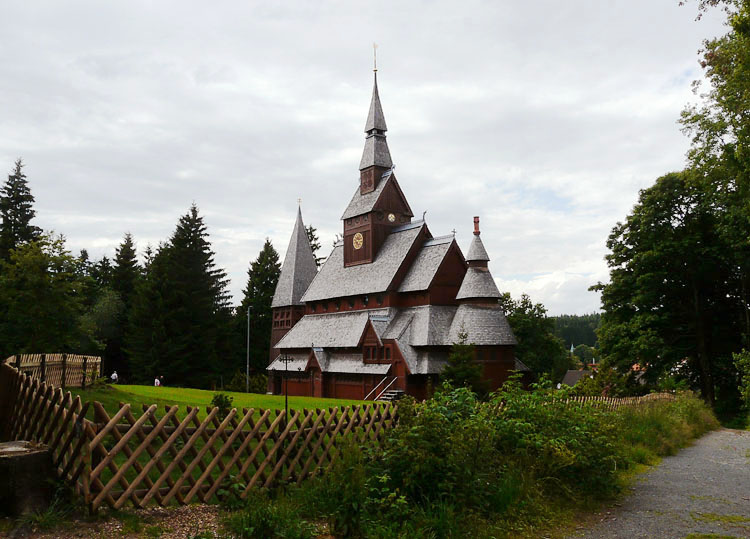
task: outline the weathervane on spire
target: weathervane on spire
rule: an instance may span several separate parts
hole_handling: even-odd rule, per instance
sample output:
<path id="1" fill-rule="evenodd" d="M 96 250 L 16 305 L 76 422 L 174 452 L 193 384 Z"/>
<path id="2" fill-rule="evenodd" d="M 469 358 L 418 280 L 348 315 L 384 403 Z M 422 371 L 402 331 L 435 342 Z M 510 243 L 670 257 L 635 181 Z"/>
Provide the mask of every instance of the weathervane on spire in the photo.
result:
<path id="1" fill-rule="evenodd" d="M 373 43 L 373 50 L 374 68 L 373 72 L 377 72 L 377 65 L 376 54 L 378 46 L 377 43 Z"/>

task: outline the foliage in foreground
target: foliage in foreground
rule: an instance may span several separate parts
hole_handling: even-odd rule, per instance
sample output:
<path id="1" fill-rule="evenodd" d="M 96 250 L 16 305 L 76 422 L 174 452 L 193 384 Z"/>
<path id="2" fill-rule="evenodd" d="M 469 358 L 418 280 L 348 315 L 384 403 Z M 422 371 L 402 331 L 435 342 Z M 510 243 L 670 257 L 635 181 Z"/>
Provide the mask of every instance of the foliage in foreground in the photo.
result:
<path id="1" fill-rule="evenodd" d="M 611 412 L 595 405 L 568 406 L 558 400 L 562 393 L 543 388 L 525 392 L 517 382 L 509 382 L 487 402 L 480 402 L 467 388 L 445 389 L 423 404 L 406 398 L 400 403 L 400 425 L 388 433 L 382 447 L 360 447 L 350 440 L 327 474 L 307 481 L 301 486 L 259 494 L 242 509 L 232 512 L 225 523 L 229 532 L 240 537 L 311 537 L 316 526 L 338 537 L 476 537 L 514 535 L 531 527 L 547 527 L 567 509 L 617 494 L 623 483 L 623 474 L 638 464 L 651 463 L 661 455 L 670 454 L 693 438 L 718 425 L 706 404 L 688 393 L 668 402 L 664 401 Z"/>

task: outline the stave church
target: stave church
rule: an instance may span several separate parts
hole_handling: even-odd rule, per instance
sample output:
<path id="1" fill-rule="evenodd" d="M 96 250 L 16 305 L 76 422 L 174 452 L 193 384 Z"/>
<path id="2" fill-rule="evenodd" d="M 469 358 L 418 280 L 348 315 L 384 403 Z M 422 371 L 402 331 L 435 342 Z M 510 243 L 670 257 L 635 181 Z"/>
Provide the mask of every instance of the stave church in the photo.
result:
<path id="1" fill-rule="evenodd" d="M 272 302 L 272 327 L 269 372 L 269 392 L 280 394 L 370 400 L 395 398 L 406 393 L 420 399 L 427 397 L 447 362 L 450 348 L 464 333 L 475 348 L 475 361 L 481 364 L 483 375 L 491 390 L 500 386 L 512 370 L 528 370 L 514 356 L 515 337 L 498 302 L 500 294 L 487 265 L 490 259 L 480 236 L 479 217 L 474 217 L 472 240 L 465 255 L 452 234 L 434 236 L 424 219 L 416 220 L 397 179 L 386 139 L 387 127 L 378 91 L 376 71 L 369 112 L 366 120 L 364 149 L 359 167 L 359 182 L 342 216 L 343 238 L 335 243 L 332 251 L 318 271 L 299 208 Z"/>

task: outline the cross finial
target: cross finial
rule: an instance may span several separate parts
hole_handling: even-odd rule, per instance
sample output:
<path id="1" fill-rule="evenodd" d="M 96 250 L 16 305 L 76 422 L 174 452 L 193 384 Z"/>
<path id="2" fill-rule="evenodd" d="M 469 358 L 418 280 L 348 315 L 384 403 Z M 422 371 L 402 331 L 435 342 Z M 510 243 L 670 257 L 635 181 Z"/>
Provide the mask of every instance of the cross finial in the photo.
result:
<path id="1" fill-rule="evenodd" d="M 298 198 L 297 200 L 298 204 L 298 206 L 301 206 L 302 198 Z"/>
<path id="2" fill-rule="evenodd" d="M 451 230 L 453 231 L 452 232 L 453 236 L 455 236 L 457 232 L 455 228 Z"/>
<path id="3" fill-rule="evenodd" d="M 373 50 L 374 68 L 374 72 L 377 72 L 377 67 L 376 54 L 378 46 L 377 43 L 373 43 Z"/>

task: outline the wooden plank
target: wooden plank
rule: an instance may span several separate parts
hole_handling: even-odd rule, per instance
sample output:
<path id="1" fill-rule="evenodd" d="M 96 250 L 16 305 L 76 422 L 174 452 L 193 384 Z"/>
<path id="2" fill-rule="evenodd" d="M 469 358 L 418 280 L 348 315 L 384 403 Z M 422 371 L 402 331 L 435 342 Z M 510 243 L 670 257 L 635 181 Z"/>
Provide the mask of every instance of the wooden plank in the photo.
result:
<path id="1" fill-rule="evenodd" d="M 187 469 L 176 482 L 174 487 L 169 492 L 165 498 L 165 503 L 173 496 L 175 492 L 182 484 L 185 480 L 187 476 L 191 474 L 200 459 L 202 459 L 208 450 L 215 442 L 219 435 L 219 429 L 216 430 L 218 431 L 214 433 L 200 450 L 197 457 L 189 464 Z M 227 426 L 236 413 L 236 409 L 232 409 L 221 424 L 222 430 Z M 211 420 L 211 422 L 216 414 L 216 408 L 214 408 L 205 422 Z M 189 498 L 184 501 L 188 502 Z"/>
<path id="2" fill-rule="evenodd" d="M 176 414 L 179 408 L 178 406 L 173 406 L 169 410 L 159 422 L 157 426 L 138 446 L 129 457 L 126 462 L 121 465 L 119 473 L 121 477 L 127 470 L 137 462 L 137 459 L 146 449 L 156 437 L 160 428 L 168 422 L 172 416 Z M 115 504 L 115 509 L 120 509 L 129 498 L 135 489 L 142 480 L 147 477 L 148 471 L 156 464 L 153 456 L 143 469 L 141 469 L 136 477 L 131 481 L 129 486 Z M 111 488 L 117 481 L 120 478 L 115 474 L 105 486 L 105 490 Z M 135 423 L 134 429 L 138 428 L 139 423 Z M 152 483 L 148 488 L 154 488 Z M 154 410 L 157 405 L 153 405 Z"/>
<path id="3" fill-rule="evenodd" d="M 198 479 L 196 484 L 186 496 L 187 501 L 194 496 L 199 485 L 204 482 L 218 462 L 222 458 L 225 451 L 230 448 L 254 413 L 254 409 L 249 409 L 244 415 L 235 430 L 224 443 L 215 457 Z M 228 465 L 220 473 L 209 489 L 204 495 L 204 502 L 207 502 L 219 487 L 228 474 L 234 464 L 252 439 L 250 436 L 246 436 L 241 444 L 239 449 L 233 454 Z"/>
<path id="4" fill-rule="evenodd" d="M 174 482 L 171 478 L 171 472 L 174 468 L 174 463 L 186 467 L 182 455 L 186 453 L 179 453 L 175 451 L 174 444 L 181 436 L 187 426 L 198 413 L 198 409 L 194 408 L 188 411 L 188 415 L 165 441 L 152 460 L 158 462 L 166 450 L 172 454 L 172 461 L 163 469 L 160 468 L 161 474 L 153 484 L 151 488 L 144 494 L 141 503 L 145 506 L 154 495 L 160 492 L 160 486 L 164 481 L 168 481 L 168 489 L 174 488 Z M 180 503 L 183 504 L 182 499 L 180 495 Z M 163 434 L 163 430 L 158 432 Z M 175 419 L 174 415 L 171 419 Z M 164 494 L 170 492 L 168 490 Z"/>
<path id="5" fill-rule="evenodd" d="M 243 466 L 242 470 L 244 471 L 250 462 L 254 461 L 257 455 L 264 447 L 267 442 L 273 435 L 281 420 L 285 418 L 285 412 L 279 413 L 270 426 L 263 435 L 254 449 L 250 457 Z M 262 464 L 257 467 L 250 482 L 246 486 L 241 496 L 244 499 L 247 495 L 249 491 L 255 484 L 262 475 L 264 466 Z"/>

